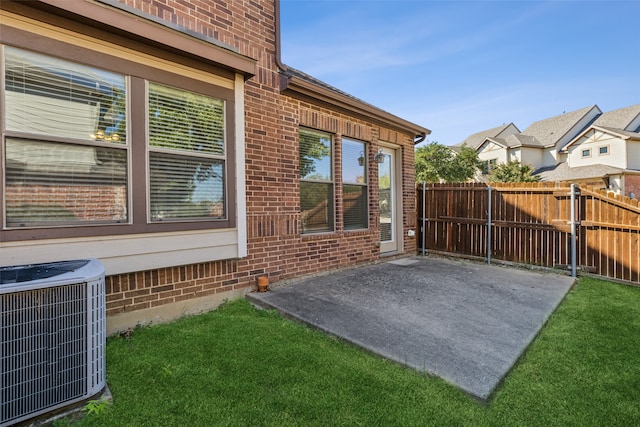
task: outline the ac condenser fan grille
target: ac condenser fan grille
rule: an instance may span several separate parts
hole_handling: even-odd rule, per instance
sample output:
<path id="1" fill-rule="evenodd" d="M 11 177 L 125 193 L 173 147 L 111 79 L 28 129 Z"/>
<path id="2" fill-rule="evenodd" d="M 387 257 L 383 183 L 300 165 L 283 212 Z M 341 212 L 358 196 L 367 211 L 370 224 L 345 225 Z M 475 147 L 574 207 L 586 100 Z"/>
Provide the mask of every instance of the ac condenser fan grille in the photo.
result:
<path id="1" fill-rule="evenodd" d="M 99 392 L 105 386 L 104 357 L 105 329 L 104 269 L 101 274 L 87 281 L 53 282 L 48 285 L 25 282 L 10 289 L 0 287 L 0 427 L 13 424 L 87 398 Z"/>
<path id="2" fill-rule="evenodd" d="M 14 293 L 1 296 L 1 310 L 2 314 L 1 329 L 2 337 L 0 353 L 2 372 L 0 396 L 2 420 L 7 421 L 23 415 L 58 405 L 63 402 L 83 396 L 86 392 L 87 366 L 86 354 L 87 334 L 86 283 Z"/>

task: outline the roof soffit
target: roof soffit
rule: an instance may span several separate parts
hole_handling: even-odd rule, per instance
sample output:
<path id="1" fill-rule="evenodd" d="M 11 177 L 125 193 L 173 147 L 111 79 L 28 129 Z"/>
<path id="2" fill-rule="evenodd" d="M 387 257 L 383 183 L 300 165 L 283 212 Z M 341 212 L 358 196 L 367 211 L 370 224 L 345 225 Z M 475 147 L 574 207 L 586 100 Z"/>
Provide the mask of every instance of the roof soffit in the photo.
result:
<path id="1" fill-rule="evenodd" d="M 48 13 L 115 34 L 119 34 L 138 41 L 178 54 L 198 59 L 198 60 L 242 74 L 247 79 L 256 74 L 257 64 L 256 60 L 240 54 L 231 47 L 204 37 L 199 37 L 194 33 L 190 32 L 185 29 L 160 22 L 140 13 L 133 13 L 133 9 L 129 10 L 122 5 L 115 7 L 116 2 L 109 0 L 92 1 L 88 0 L 44 0 L 25 2 L 2 0 L 0 4 L 2 8 L 18 14 L 23 14 L 29 11 L 44 13 Z"/>
<path id="2" fill-rule="evenodd" d="M 432 132 L 428 129 L 398 117 L 358 99 L 312 82 L 294 75 L 281 74 L 280 81 L 281 92 L 287 94 L 300 97 L 310 101 L 334 108 L 338 108 L 350 113 L 354 113 L 364 118 L 373 119 L 385 125 L 390 126 L 403 131 L 409 131 L 417 136 L 423 134 L 428 135 Z"/>

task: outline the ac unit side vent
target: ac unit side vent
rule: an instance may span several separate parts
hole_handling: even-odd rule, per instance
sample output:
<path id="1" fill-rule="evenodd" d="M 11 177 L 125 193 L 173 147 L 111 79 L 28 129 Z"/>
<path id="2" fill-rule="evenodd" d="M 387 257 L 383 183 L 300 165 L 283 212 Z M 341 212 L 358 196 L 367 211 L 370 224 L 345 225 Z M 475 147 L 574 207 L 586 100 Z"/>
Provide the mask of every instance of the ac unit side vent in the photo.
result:
<path id="1" fill-rule="evenodd" d="M 104 269 L 99 275 L 87 281 L 72 283 L 60 283 L 64 279 L 63 275 L 52 277 L 54 286 L 46 286 L 46 278 L 35 288 L 27 281 L 23 282 L 25 290 L 14 286 L 9 293 L 0 285 L 0 426 L 7 426 L 87 398 L 99 392 L 105 385 L 105 358 L 104 351 L 106 335 L 105 312 Z"/>

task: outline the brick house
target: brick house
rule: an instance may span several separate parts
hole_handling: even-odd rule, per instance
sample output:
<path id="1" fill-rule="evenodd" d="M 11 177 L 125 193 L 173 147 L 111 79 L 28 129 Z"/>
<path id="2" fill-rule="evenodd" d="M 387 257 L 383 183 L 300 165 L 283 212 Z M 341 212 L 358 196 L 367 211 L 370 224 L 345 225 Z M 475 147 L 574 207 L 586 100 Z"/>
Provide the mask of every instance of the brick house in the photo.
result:
<path id="1" fill-rule="evenodd" d="M 2 63 L 0 189 L 0 265 L 14 265 L 70 259 L 98 258 L 106 268 L 108 331 L 112 332 L 142 323 L 162 321 L 215 307 L 225 299 L 239 297 L 254 288 L 257 276 L 266 275 L 274 282 L 375 261 L 389 254 L 414 253 L 416 245 L 411 232 L 416 226 L 414 191 L 414 143 L 420 142 L 430 130 L 386 112 L 280 63 L 278 0 L 80 0 L 4 1 L 0 3 L 0 59 Z"/>

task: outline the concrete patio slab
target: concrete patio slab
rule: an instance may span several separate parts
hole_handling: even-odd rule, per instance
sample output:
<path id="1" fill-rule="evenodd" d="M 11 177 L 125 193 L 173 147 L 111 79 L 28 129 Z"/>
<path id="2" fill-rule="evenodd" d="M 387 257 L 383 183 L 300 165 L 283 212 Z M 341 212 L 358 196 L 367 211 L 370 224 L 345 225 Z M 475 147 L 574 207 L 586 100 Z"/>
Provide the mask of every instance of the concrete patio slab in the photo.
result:
<path id="1" fill-rule="evenodd" d="M 308 279 L 264 293 L 249 293 L 246 298 L 258 306 L 276 309 L 286 316 L 299 320 L 364 348 L 374 353 L 420 371 L 443 378 L 481 400 L 487 400 L 536 335 L 574 283 L 574 279 L 563 275 L 475 263 L 470 261 L 431 257 L 410 257 L 342 271 Z"/>

